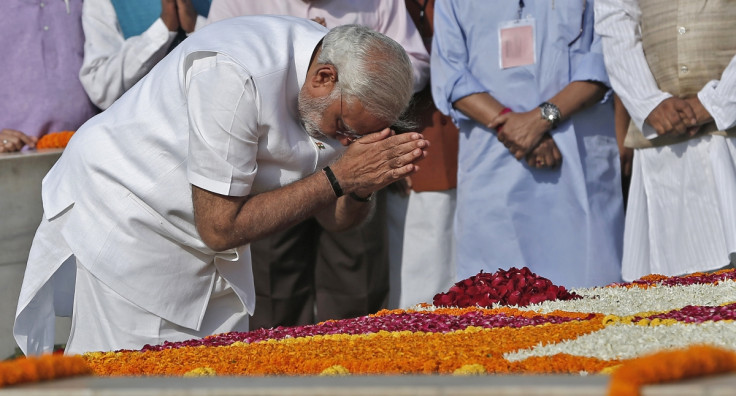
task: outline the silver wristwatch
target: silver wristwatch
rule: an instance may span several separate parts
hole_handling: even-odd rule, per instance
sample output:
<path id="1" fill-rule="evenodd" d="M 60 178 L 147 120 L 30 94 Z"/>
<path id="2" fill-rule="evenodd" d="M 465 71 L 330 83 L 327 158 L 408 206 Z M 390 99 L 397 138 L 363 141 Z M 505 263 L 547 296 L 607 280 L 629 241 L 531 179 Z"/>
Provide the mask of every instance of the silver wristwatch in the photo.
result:
<path id="1" fill-rule="evenodd" d="M 549 122 L 551 126 L 551 128 L 555 128 L 559 122 L 561 118 L 561 113 L 558 107 L 550 102 L 545 102 L 541 104 L 540 103 L 539 107 L 541 111 L 541 117 Z"/>

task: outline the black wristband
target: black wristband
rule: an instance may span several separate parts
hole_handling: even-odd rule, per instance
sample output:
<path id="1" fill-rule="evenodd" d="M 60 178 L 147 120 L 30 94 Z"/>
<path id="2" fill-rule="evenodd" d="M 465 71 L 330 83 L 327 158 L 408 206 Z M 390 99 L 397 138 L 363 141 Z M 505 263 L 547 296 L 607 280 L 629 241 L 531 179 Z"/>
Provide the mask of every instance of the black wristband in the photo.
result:
<path id="1" fill-rule="evenodd" d="M 323 171 L 327 177 L 335 194 L 338 198 L 344 195 L 344 193 L 336 177 L 332 171 L 329 166 L 323 168 Z"/>
<path id="2" fill-rule="evenodd" d="M 352 192 L 348 195 L 354 200 L 360 202 L 364 202 L 366 203 L 371 201 L 373 197 L 374 193 L 369 194 L 367 197 L 361 197 L 355 193 L 353 192 Z"/>

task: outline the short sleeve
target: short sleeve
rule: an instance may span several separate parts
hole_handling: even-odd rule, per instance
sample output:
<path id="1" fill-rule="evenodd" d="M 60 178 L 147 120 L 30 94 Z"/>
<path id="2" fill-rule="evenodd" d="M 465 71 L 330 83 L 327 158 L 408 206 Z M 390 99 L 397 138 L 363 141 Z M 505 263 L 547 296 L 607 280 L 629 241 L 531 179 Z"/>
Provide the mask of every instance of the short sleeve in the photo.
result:
<path id="1" fill-rule="evenodd" d="M 213 54 L 193 61 L 187 73 L 186 82 L 187 109 L 189 122 L 189 142 L 187 166 L 187 172 L 190 183 L 204 189 L 221 195 L 244 196 L 249 194 L 257 171 L 256 159 L 259 139 L 258 130 L 258 113 L 257 95 L 249 74 L 246 70 L 223 54 Z"/>

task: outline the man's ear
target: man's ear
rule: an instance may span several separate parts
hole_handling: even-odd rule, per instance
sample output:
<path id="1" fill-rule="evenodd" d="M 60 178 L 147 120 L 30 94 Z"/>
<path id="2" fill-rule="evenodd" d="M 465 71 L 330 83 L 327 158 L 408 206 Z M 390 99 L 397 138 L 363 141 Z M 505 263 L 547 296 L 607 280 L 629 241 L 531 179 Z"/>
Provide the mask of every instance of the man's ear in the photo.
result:
<path id="1" fill-rule="evenodd" d="M 328 64 L 319 64 L 314 73 L 310 79 L 309 83 L 313 89 L 320 90 L 324 89 L 328 92 L 333 89 L 337 81 L 337 72 L 336 68 L 332 65 Z"/>

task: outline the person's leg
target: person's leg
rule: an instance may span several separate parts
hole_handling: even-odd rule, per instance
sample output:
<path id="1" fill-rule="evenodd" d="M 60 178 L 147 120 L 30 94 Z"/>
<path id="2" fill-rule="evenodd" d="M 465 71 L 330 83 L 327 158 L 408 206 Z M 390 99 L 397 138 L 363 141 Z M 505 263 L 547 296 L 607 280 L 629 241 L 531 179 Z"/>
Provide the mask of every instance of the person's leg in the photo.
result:
<path id="1" fill-rule="evenodd" d="M 315 281 L 317 305 L 317 317 L 319 321 L 357 317 L 377 312 L 387 306 L 388 290 L 388 261 L 385 208 L 385 195 L 381 191 L 374 197 L 377 201 L 375 211 L 365 224 L 353 229 L 341 232 L 334 232 L 323 231 L 320 238 L 319 251 L 315 272 Z"/>
<path id="2" fill-rule="evenodd" d="M 71 330 L 65 351 L 67 355 L 98 351 L 112 351 L 122 349 L 139 349 L 147 344 L 157 343 L 160 319 L 125 299 L 96 278 L 83 266 L 77 261 L 76 282 Z"/>
<path id="3" fill-rule="evenodd" d="M 398 307 L 402 284 L 402 261 L 406 216 L 408 208 L 409 197 L 394 191 L 385 191 L 386 203 L 386 217 L 388 241 L 389 283 L 389 297 L 387 305 L 388 308 L 394 308 Z"/>
<path id="4" fill-rule="evenodd" d="M 159 331 L 159 339 L 167 341 L 181 341 L 198 338 L 202 338 L 210 335 L 235 331 L 242 332 L 248 331 L 250 317 L 241 301 L 225 279 L 216 274 L 216 278 L 207 308 L 199 330 L 190 329 L 176 325 L 162 319 Z"/>
<path id="5" fill-rule="evenodd" d="M 55 335 L 64 336 L 56 330 L 56 316 L 71 316 L 75 284 L 75 259 L 62 236 L 61 231 L 66 220 L 66 215 L 62 215 L 51 222 L 44 216 L 35 235 L 29 254 L 18 302 L 13 330 L 14 338 L 25 355 L 37 355 L 53 352 Z"/>
<path id="6" fill-rule="evenodd" d="M 155 345 L 168 341 L 176 342 L 199 338 L 218 333 L 234 331 L 248 331 L 248 313 L 240 300 L 224 279 L 217 275 L 208 306 L 199 329 L 190 329 L 179 326 L 165 320 L 136 305 L 113 290 L 94 276 L 82 265 L 77 262 L 76 283 L 71 331 L 65 351 L 67 355 L 98 351 L 111 351 L 123 349 L 137 350 L 148 344 Z"/>
<path id="7" fill-rule="evenodd" d="M 250 328 L 255 329 L 309 324 L 314 323 L 314 266 L 319 229 L 315 220 L 310 219 L 286 230 L 254 242 L 250 245 L 256 297 L 255 311 L 250 320 Z"/>
<path id="8" fill-rule="evenodd" d="M 401 283 L 398 305 L 391 308 L 406 308 L 419 303 L 432 303 L 433 297 L 438 293 L 447 291 L 455 282 L 457 272 L 454 259 L 454 243 L 452 229 L 454 219 L 456 190 L 443 191 L 411 192 L 407 211 L 400 279 Z"/>

